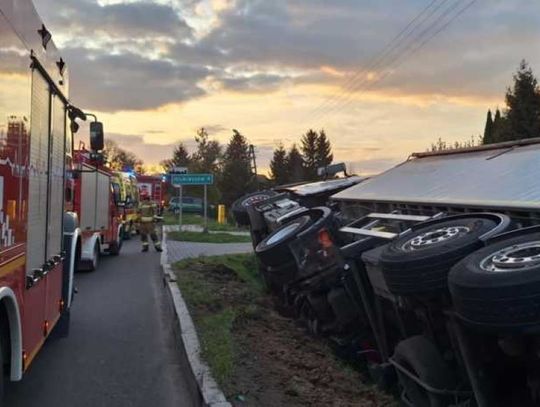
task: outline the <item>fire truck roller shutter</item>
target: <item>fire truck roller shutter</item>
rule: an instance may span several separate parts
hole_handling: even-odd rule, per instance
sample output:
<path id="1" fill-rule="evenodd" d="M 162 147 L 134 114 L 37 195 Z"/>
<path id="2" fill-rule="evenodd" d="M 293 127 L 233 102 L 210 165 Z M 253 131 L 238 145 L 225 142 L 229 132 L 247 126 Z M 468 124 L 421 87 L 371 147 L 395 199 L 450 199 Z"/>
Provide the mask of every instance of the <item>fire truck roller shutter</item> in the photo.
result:
<path id="1" fill-rule="evenodd" d="M 49 137 L 49 88 L 47 83 L 37 70 L 32 71 L 32 110 L 31 133 L 29 166 L 30 170 L 29 182 L 27 248 L 27 274 L 37 268 L 41 268 L 46 259 L 45 244 L 47 237 L 47 184 Z"/>
<path id="2" fill-rule="evenodd" d="M 97 179 L 97 192 L 96 219 L 95 230 L 99 230 L 106 231 L 109 227 L 109 218 L 110 212 L 109 208 L 110 200 L 110 175 L 98 172 L 96 173 Z"/>
<path id="3" fill-rule="evenodd" d="M 53 95 L 52 100 L 52 134 L 50 138 L 50 152 L 49 169 L 51 176 L 49 192 L 49 202 L 48 215 L 49 223 L 47 241 L 47 260 L 58 254 L 62 251 L 62 229 L 63 217 L 64 185 L 65 144 L 66 120 L 65 121 L 66 114 L 65 107 L 62 101 L 59 97 Z"/>

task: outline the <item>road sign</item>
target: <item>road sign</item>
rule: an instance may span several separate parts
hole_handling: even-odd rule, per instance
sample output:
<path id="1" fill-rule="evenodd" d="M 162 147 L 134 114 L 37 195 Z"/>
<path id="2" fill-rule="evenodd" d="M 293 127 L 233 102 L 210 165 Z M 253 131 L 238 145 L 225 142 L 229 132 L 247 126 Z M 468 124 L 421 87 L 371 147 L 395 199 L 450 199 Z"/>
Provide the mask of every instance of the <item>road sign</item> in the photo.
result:
<path id="1" fill-rule="evenodd" d="M 214 180 L 213 178 L 213 174 L 171 174 L 171 182 L 174 186 L 189 185 L 212 185 Z"/>
<path id="2" fill-rule="evenodd" d="M 188 173 L 188 169 L 187 167 L 183 167 L 175 166 L 171 169 L 170 173 L 173 174 L 186 174 Z"/>

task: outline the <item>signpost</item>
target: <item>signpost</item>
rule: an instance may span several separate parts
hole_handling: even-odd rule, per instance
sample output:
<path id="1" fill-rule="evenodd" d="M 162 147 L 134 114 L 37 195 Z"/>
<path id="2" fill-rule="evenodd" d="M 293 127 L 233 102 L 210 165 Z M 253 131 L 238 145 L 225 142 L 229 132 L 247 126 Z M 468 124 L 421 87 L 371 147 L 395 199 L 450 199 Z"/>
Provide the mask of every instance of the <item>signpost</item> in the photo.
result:
<path id="1" fill-rule="evenodd" d="M 182 186 L 187 185 L 204 185 L 204 231 L 206 232 L 208 228 L 207 213 L 207 186 L 213 184 L 214 180 L 213 174 L 191 174 L 185 173 L 181 174 L 175 173 L 171 173 L 171 181 L 172 185 L 179 188 L 179 206 L 180 210 L 179 214 L 179 223 L 181 229 L 182 207 Z"/>
<path id="2" fill-rule="evenodd" d="M 178 193 L 177 197 L 178 197 L 179 212 L 178 213 L 178 221 L 179 229 L 181 232 L 182 218 L 182 197 L 183 193 L 181 185 L 176 185 L 172 182 L 172 178 L 170 183 L 174 185 L 173 186 L 177 188 Z M 188 167 L 183 167 L 175 166 L 169 171 L 169 175 L 172 177 L 173 174 L 187 174 L 188 172 Z"/>

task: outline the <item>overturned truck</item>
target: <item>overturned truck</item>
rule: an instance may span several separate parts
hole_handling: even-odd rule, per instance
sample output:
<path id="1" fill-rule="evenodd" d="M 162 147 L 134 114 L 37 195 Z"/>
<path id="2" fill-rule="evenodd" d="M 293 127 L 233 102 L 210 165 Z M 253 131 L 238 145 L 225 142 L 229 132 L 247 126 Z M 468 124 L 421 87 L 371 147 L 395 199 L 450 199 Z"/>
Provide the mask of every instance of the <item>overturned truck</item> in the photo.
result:
<path id="1" fill-rule="evenodd" d="M 260 259 L 262 273 L 279 300 L 301 319 L 312 333 L 324 335 L 352 348 L 351 357 L 360 358 L 378 384 L 395 393 L 406 406 L 536 406 L 540 399 L 540 186 L 540 138 L 466 149 L 413 154 L 410 159 L 378 176 L 363 181 L 332 196 L 328 206 L 291 210 L 290 214 L 280 213 L 279 224 L 257 237 L 256 253 Z M 257 229 L 257 214 L 266 203 L 259 202 L 250 210 Z"/>

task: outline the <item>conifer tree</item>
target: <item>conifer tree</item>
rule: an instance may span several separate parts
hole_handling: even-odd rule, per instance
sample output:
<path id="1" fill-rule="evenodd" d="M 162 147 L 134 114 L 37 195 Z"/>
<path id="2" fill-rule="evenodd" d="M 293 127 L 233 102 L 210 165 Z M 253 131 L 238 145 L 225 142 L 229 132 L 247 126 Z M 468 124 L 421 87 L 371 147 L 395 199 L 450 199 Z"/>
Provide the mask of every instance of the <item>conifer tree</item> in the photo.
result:
<path id="1" fill-rule="evenodd" d="M 318 152 L 317 148 L 318 136 L 316 132 L 311 129 L 301 137 L 301 150 L 303 159 L 304 171 L 304 176 L 306 180 L 314 180 L 317 178 L 318 156 Z"/>
<path id="2" fill-rule="evenodd" d="M 270 169 L 272 181 L 277 185 L 285 184 L 289 182 L 288 166 L 287 161 L 287 153 L 282 143 L 280 143 L 277 149 L 274 150 L 272 159 L 270 163 Z"/>
<path id="3" fill-rule="evenodd" d="M 222 166 L 222 172 L 219 184 L 223 203 L 229 205 L 243 195 L 254 190 L 254 178 L 251 172 L 249 156 L 249 146 L 245 137 L 236 130 L 233 130 L 233 134 L 227 146 L 223 157 Z"/>
<path id="4" fill-rule="evenodd" d="M 506 118 L 508 126 L 502 141 L 536 137 L 540 136 L 540 92 L 537 80 L 533 74 L 532 70 L 524 59 L 522 60 L 518 70 L 514 76 L 514 82 L 513 87 L 508 89 L 506 95 L 506 106 L 507 104 Z"/>
<path id="5" fill-rule="evenodd" d="M 289 177 L 289 182 L 299 182 L 304 180 L 304 165 L 303 158 L 295 143 L 293 144 L 287 155 L 287 170 Z"/>
<path id="6" fill-rule="evenodd" d="M 161 164 L 164 168 L 166 172 L 170 171 L 175 167 L 189 167 L 192 161 L 187 149 L 183 142 L 179 142 L 175 148 L 173 152 L 173 157 L 162 161 Z"/>
<path id="7" fill-rule="evenodd" d="M 331 164 L 333 160 L 333 156 L 330 142 L 328 139 L 324 130 L 321 130 L 317 139 L 317 151 L 316 155 L 317 167 L 323 167 L 327 166 Z"/>
<path id="8" fill-rule="evenodd" d="M 484 132 L 483 140 L 483 144 L 490 144 L 494 142 L 493 139 L 493 122 L 491 110 L 488 110 L 485 127 Z"/>

